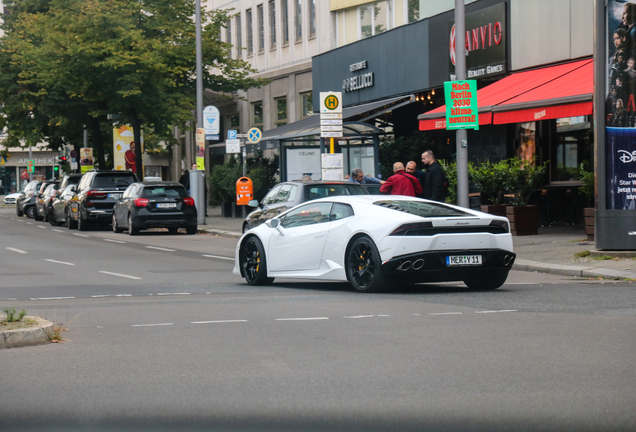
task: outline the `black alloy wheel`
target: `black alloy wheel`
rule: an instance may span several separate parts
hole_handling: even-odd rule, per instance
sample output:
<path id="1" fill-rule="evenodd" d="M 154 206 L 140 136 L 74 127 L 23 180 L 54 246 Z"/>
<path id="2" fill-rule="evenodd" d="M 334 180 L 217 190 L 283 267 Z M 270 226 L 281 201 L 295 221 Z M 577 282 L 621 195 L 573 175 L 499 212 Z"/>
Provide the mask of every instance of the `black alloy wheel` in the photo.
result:
<path id="1" fill-rule="evenodd" d="M 113 213 L 112 220 L 112 224 L 113 232 L 116 233 L 122 233 L 123 231 L 124 230 L 120 227 L 119 226 L 117 222 L 117 219 L 114 212 Z"/>
<path id="2" fill-rule="evenodd" d="M 33 206 L 35 207 L 34 216 L 34 220 L 38 221 L 42 221 L 43 219 L 39 214 L 37 207 L 38 206 Z"/>
<path id="3" fill-rule="evenodd" d="M 88 231 L 90 227 L 89 228 L 89 224 L 88 219 L 86 219 L 82 218 L 81 213 L 82 212 L 78 212 L 77 229 L 80 231 Z"/>
<path id="4" fill-rule="evenodd" d="M 494 270 L 491 272 L 484 273 L 479 276 L 474 277 L 467 279 L 463 281 L 471 290 L 493 290 L 498 288 L 502 286 L 505 282 L 508 276 L 509 272 L 507 268 L 506 270 Z"/>
<path id="5" fill-rule="evenodd" d="M 20 210 L 19 203 L 16 203 L 16 214 L 18 217 L 22 217 L 23 215 L 23 211 Z"/>
<path id="6" fill-rule="evenodd" d="M 69 230 L 75 229 L 77 226 L 76 227 L 76 222 L 72 220 L 71 213 L 70 209 L 67 209 L 65 213 L 66 217 L 65 216 L 66 221 L 66 225 Z"/>
<path id="7" fill-rule="evenodd" d="M 382 273 L 380 256 L 376 246 L 370 238 L 366 236 L 362 236 L 354 241 L 347 254 L 346 267 L 347 277 L 354 289 L 360 292 L 380 292 L 386 287 L 386 281 Z"/>
<path id="8" fill-rule="evenodd" d="M 134 226 L 132 222 L 132 217 L 129 213 L 128 220 L 128 231 L 129 235 L 133 236 L 139 234 L 139 228 Z"/>
<path id="9" fill-rule="evenodd" d="M 267 267 L 265 254 L 263 246 L 260 240 L 256 236 L 251 236 L 245 240 L 240 251 L 240 261 L 245 279 L 249 285 L 271 285 L 275 279 L 267 277 Z"/>
<path id="10" fill-rule="evenodd" d="M 33 206 L 28 206 L 25 211 L 26 216 L 32 219 L 35 219 L 35 213 L 36 215 L 35 206 L 31 205 Z"/>
<path id="11" fill-rule="evenodd" d="M 49 213 L 47 217 L 48 221 L 51 225 L 52 226 L 58 226 L 59 224 L 55 218 L 54 210 L 52 207 L 49 209 Z"/>

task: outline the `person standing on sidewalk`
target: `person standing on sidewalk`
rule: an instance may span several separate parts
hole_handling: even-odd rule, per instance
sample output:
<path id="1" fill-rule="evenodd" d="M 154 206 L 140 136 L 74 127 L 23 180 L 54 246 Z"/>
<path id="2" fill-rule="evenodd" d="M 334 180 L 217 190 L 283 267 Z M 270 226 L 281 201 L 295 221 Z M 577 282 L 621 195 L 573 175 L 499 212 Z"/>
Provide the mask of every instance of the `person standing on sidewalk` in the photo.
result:
<path id="1" fill-rule="evenodd" d="M 410 174 L 418 179 L 420 184 L 424 189 L 426 174 L 424 171 L 417 170 L 417 166 L 415 161 L 409 161 L 407 164 L 405 169 L 406 173 Z M 416 194 L 416 197 L 423 198 L 423 193 L 419 193 L 421 194 Z"/>
<path id="2" fill-rule="evenodd" d="M 426 150 L 422 155 L 422 163 L 427 169 L 425 183 L 423 190 L 423 198 L 440 202 L 445 202 L 447 194 L 447 179 L 444 170 L 434 157 L 432 150 Z"/>
<path id="3" fill-rule="evenodd" d="M 405 172 L 403 163 L 399 162 L 395 162 L 393 168 L 394 175 L 389 177 L 386 181 L 380 188 L 380 192 L 385 193 L 389 193 L 392 195 L 401 195 L 414 197 L 418 194 L 422 193 L 422 187 L 417 178 Z"/>

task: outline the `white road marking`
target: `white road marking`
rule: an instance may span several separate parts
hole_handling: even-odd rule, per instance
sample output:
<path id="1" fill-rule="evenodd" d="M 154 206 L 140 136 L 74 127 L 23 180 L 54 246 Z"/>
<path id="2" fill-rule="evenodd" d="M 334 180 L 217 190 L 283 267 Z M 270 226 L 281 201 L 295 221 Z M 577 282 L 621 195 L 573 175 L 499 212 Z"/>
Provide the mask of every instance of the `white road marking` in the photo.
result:
<path id="1" fill-rule="evenodd" d="M 439 315 L 460 315 L 464 313 L 460 312 L 446 312 L 444 313 L 430 313 L 427 315 L 434 315 L 432 316 Z"/>
<path id="2" fill-rule="evenodd" d="M 22 254 L 26 254 L 27 252 L 22 250 L 10 247 L 6 247 L 7 251 L 8 250 Z"/>
<path id="3" fill-rule="evenodd" d="M 38 228 L 46 229 L 46 227 L 45 226 L 37 225 Z"/>
<path id="4" fill-rule="evenodd" d="M 62 233 L 66 231 L 56 229 L 52 229 L 52 231 L 58 232 Z"/>
<path id="5" fill-rule="evenodd" d="M 360 315 L 356 316 L 344 316 L 344 318 L 351 319 L 366 318 L 370 318 L 375 316 L 373 315 Z"/>
<path id="6" fill-rule="evenodd" d="M 90 236 L 83 234 L 78 233 L 74 233 L 73 235 L 82 237 L 86 238 L 90 237 Z"/>
<path id="7" fill-rule="evenodd" d="M 34 224 L 30 222 L 28 222 L 25 224 L 32 225 Z"/>
<path id="8" fill-rule="evenodd" d="M 519 310 L 493 310 L 489 311 L 475 311 L 475 313 L 479 313 L 483 314 L 488 313 L 494 313 L 511 312 L 516 312 Z"/>
<path id="9" fill-rule="evenodd" d="M 157 295 L 161 296 L 178 295 L 189 295 L 192 293 L 157 293 Z"/>
<path id="10" fill-rule="evenodd" d="M 311 318 L 284 318 L 274 319 L 277 321 L 300 321 L 319 320 L 327 320 L 330 318 L 326 317 L 313 317 Z"/>
<path id="11" fill-rule="evenodd" d="M 95 298 L 101 298 L 110 297 L 110 295 L 93 295 L 90 297 Z"/>
<path id="12" fill-rule="evenodd" d="M 225 260 L 229 260 L 234 261 L 235 259 L 233 258 L 220 256 L 212 255 L 201 255 L 204 257 L 220 259 Z"/>
<path id="13" fill-rule="evenodd" d="M 118 243 L 127 243 L 124 241 L 117 240 L 111 239 L 106 238 L 102 240 L 105 240 L 103 241 Z"/>
<path id="14" fill-rule="evenodd" d="M 171 252 L 176 251 L 175 249 L 171 249 L 159 247 L 153 246 L 146 246 L 146 248 L 159 250 L 163 251 L 167 251 Z"/>
<path id="15" fill-rule="evenodd" d="M 132 294 L 117 294 L 119 295 L 114 295 L 117 297 L 132 297 Z"/>
<path id="16" fill-rule="evenodd" d="M 98 271 L 101 273 L 116 276 L 132 279 L 138 280 L 142 279 L 141 277 L 137 277 L 128 275 L 121 274 L 105 271 Z"/>
<path id="17" fill-rule="evenodd" d="M 375 315 L 378 317 L 390 317 L 390 315 Z"/>
<path id="18" fill-rule="evenodd" d="M 30 300 L 57 300 L 70 299 L 74 299 L 77 297 L 50 297 L 48 298 L 30 298 Z"/>
<path id="19" fill-rule="evenodd" d="M 166 326 L 173 325 L 173 323 L 158 323 L 156 324 L 146 324 L 132 325 L 132 327 L 144 327 L 161 326 Z"/>
<path id="20" fill-rule="evenodd" d="M 61 264 L 72 266 L 76 265 L 73 263 L 58 261 L 50 259 L 46 259 L 44 260 L 49 262 Z"/>
<path id="21" fill-rule="evenodd" d="M 231 323 L 244 322 L 248 322 L 248 320 L 217 320 L 213 321 L 205 321 L 191 322 L 191 324 L 200 324 L 219 323 Z"/>

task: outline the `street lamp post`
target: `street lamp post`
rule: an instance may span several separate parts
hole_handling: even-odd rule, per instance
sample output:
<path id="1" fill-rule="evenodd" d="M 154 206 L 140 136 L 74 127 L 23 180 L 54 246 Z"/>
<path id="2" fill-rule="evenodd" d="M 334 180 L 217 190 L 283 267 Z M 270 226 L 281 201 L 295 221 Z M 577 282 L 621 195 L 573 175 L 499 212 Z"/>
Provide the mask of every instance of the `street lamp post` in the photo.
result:
<path id="1" fill-rule="evenodd" d="M 457 173 L 457 201 L 458 205 L 465 208 L 469 208 L 468 171 L 467 140 L 467 129 L 458 129 L 456 132 Z M 455 66 L 456 80 L 461 81 L 466 79 L 465 28 L 465 9 L 464 0 L 455 0 Z"/>

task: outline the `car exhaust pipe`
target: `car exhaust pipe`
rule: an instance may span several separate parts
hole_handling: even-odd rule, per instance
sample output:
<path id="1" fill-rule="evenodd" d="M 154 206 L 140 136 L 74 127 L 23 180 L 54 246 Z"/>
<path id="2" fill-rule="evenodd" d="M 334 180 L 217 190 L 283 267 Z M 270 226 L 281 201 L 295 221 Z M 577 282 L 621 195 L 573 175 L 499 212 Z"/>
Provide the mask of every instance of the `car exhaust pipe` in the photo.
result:
<path id="1" fill-rule="evenodd" d="M 424 259 L 419 259 L 415 261 L 412 266 L 412 269 L 416 271 L 421 269 L 424 265 L 425 263 Z"/>
<path id="2" fill-rule="evenodd" d="M 503 259 L 503 263 L 505 267 L 511 266 L 514 259 L 513 257 L 509 255 L 505 255 Z"/>
<path id="3" fill-rule="evenodd" d="M 408 271 L 411 267 L 412 265 L 411 261 L 405 261 L 396 269 L 403 271 L 403 272 Z"/>

